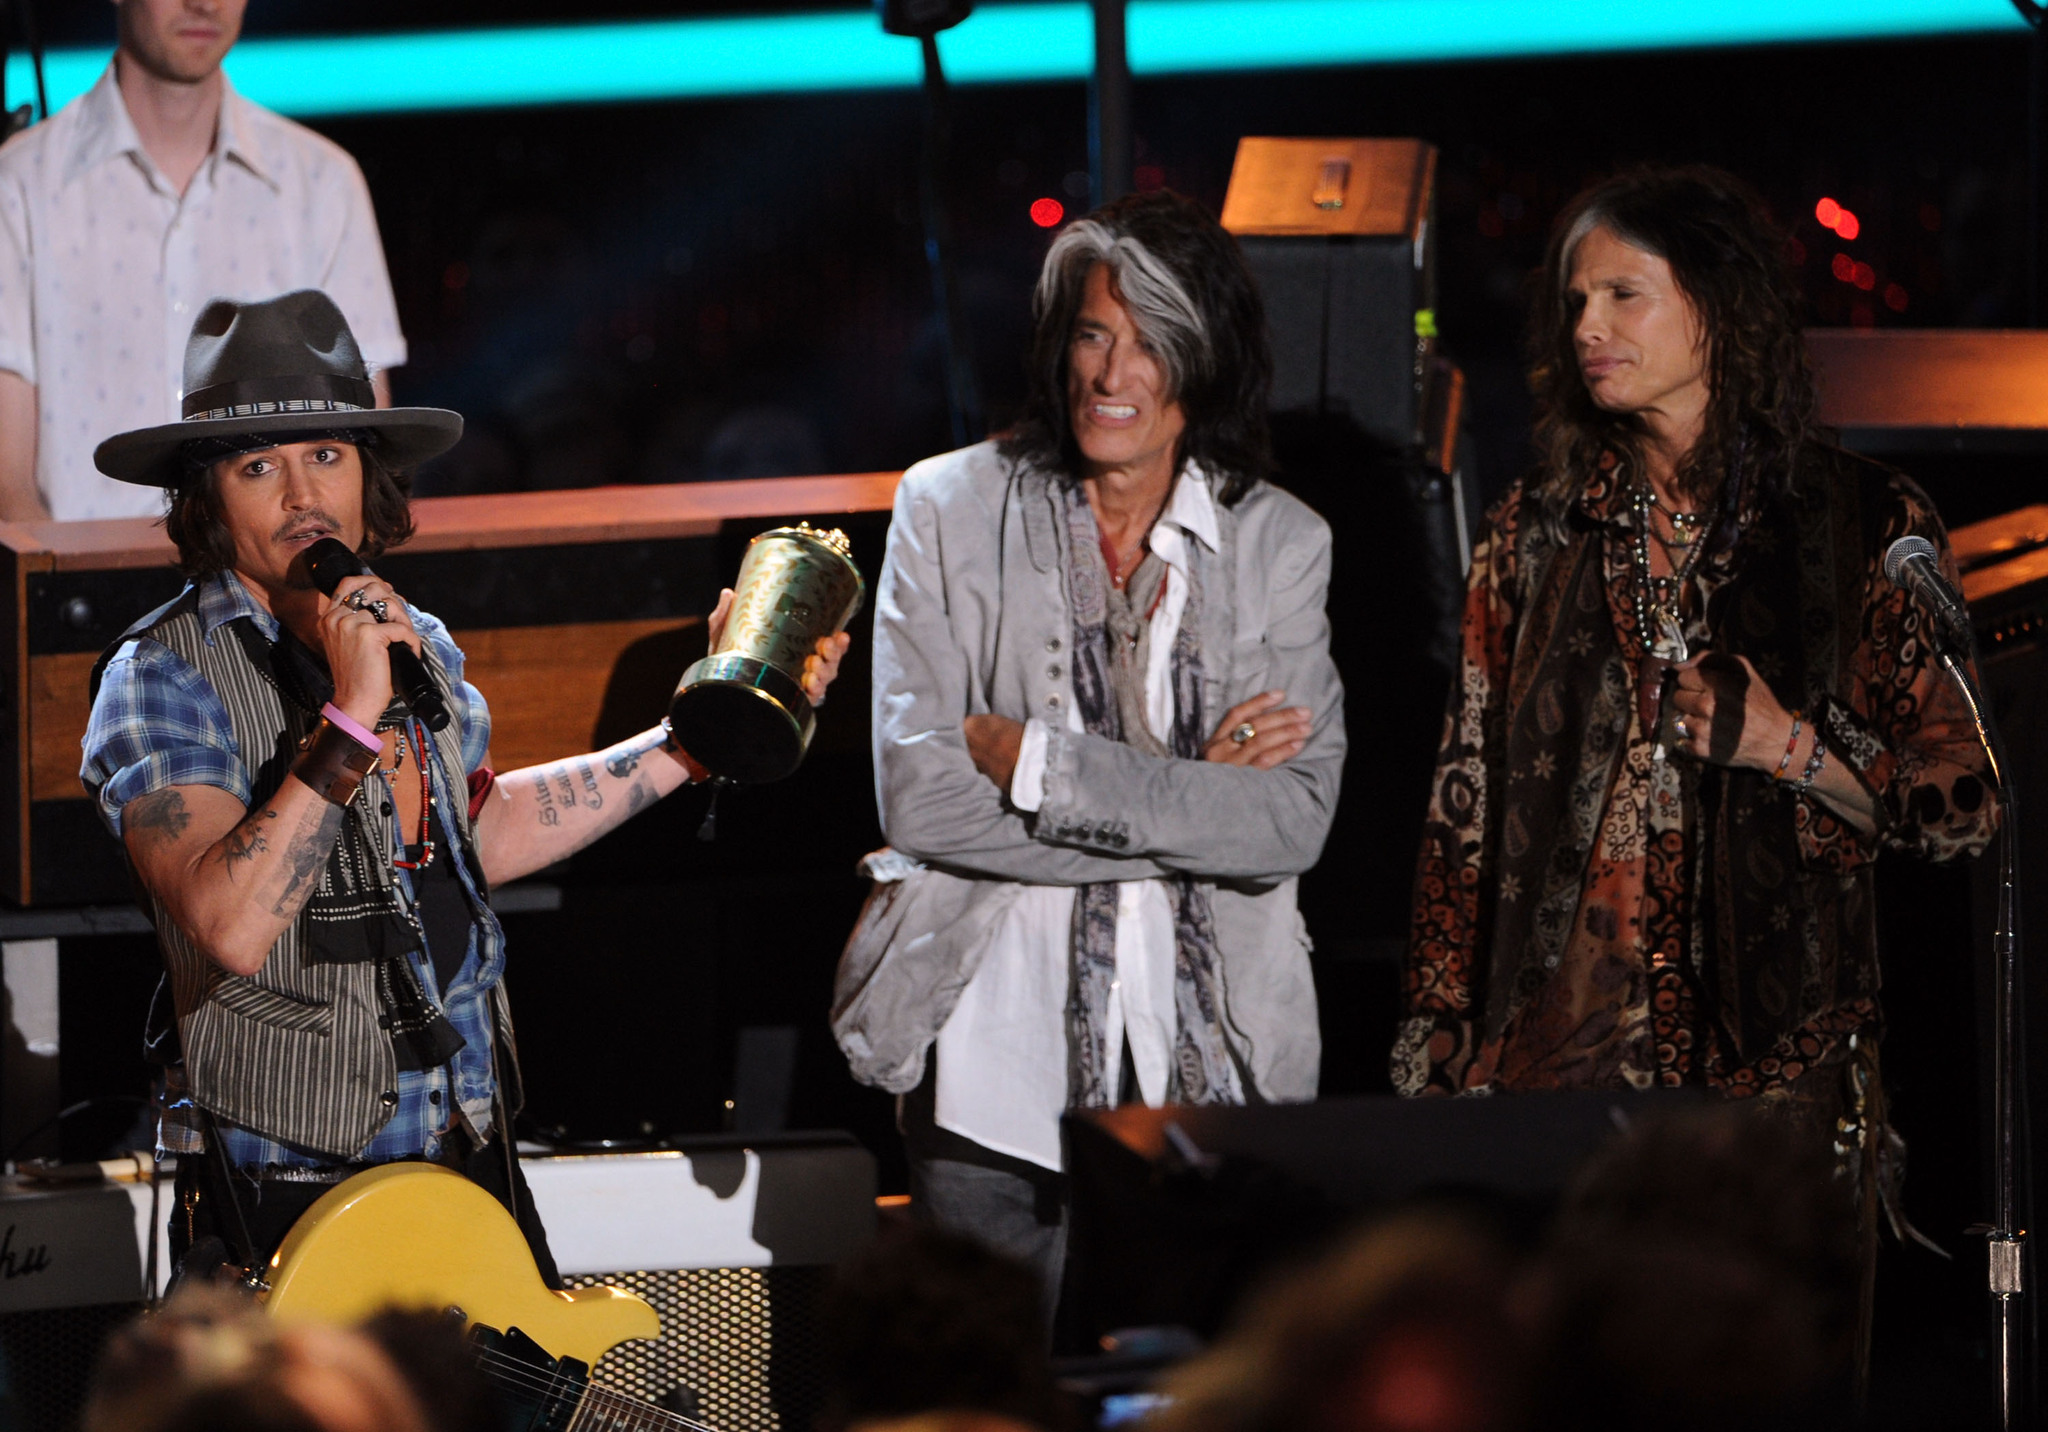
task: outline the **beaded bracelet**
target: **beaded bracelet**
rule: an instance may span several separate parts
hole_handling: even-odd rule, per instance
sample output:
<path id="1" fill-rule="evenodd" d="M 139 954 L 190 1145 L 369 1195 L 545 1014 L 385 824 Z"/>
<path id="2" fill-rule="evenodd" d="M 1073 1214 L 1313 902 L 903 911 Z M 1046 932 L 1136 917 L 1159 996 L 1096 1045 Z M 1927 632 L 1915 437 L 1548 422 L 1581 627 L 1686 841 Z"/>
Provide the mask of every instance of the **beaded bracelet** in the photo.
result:
<path id="1" fill-rule="evenodd" d="M 1804 795 L 1810 790 L 1823 765 L 1826 755 L 1826 746 L 1820 729 L 1816 726 L 1814 730 L 1813 749 L 1800 776 L 1793 784 L 1795 794 Z"/>
<path id="2" fill-rule="evenodd" d="M 1791 735 L 1784 752 L 1774 774 L 1774 780 L 1782 782 L 1785 778 L 1787 769 L 1795 751 L 1802 727 L 1802 713 L 1795 711 L 1792 715 Z"/>

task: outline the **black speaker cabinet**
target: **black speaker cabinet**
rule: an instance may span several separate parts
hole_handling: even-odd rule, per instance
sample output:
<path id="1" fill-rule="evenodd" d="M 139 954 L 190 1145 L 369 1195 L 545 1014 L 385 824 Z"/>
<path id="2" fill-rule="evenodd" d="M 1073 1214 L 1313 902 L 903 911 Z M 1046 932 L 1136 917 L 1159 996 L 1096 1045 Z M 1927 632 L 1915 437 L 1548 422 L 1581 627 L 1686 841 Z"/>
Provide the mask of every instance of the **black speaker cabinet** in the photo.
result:
<path id="1" fill-rule="evenodd" d="M 1223 223 L 1238 239 L 1265 297 L 1275 349 L 1274 414 L 1346 417 L 1366 436 L 1394 451 L 1422 447 L 1435 327 L 1434 200 L 1435 148 L 1417 139 L 1241 139 L 1223 211 Z"/>

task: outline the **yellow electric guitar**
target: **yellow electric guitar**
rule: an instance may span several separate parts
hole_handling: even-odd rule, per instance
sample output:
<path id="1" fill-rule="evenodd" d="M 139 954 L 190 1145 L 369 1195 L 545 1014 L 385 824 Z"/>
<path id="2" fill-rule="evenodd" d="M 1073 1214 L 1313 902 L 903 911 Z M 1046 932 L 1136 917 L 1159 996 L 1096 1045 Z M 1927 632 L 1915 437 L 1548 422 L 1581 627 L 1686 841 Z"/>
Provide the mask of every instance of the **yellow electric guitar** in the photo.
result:
<path id="1" fill-rule="evenodd" d="M 272 1315 L 289 1321 L 356 1322 L 390 1306 L 459 1310 L 472 1325 L 481 1366 L 532 1428 L 702 1429 L 704 1425 L 587 1381 L 589 1366 L 620 1341 L 660 1336 L 660 1319 L 651 1305 L 634 1294 L 604 1286 L 562 1293 L 545 1287 L 516 1221 L 493 1196 L 465 1177 L 435 1164 L 407 1163 L 377 1167 L 346 1180 L 318 1200 L 294 1225 L 270 1263 L 265 1301 Z"/>

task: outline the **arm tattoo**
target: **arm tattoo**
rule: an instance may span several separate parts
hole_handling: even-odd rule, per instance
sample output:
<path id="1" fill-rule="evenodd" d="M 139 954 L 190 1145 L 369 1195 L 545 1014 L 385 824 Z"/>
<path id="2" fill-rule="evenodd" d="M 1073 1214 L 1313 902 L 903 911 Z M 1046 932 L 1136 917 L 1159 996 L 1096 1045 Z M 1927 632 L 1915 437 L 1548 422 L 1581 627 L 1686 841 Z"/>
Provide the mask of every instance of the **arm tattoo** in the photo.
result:
<path id="1" fill-rule="evenodd" d="M 560 814 L 553 802 L 546 773 L 542 772 L 533 784 L 539 806 L 539 818 L 543 824 L 551 827 L 559 824 Z"/>
<path id="2" fill-rule="evenodd" d="M 261 831 L 253 823 L 245 821 L 243 825 L 230 832 L 223 844 L 223 863 L 230 879 L 234 878 L 237 864 L 249 861 L 268 850 L 268 843 Z M 262 816 L 275 820 L 275 810 L 265 810 Z"/>
<path id="3" fill-rule="evenodd" d="M 586 803 L 594 810 L 602 808 L 604 799 L 593 770 L 588 761 L 577 761 L 577 770 L 585 790 Z"/>
<path id="4" fill-rule="evenodd" d="M 650 784 L 644 780 L 635 780 L 628 790 L 628 816 L 636 814 L 656 799 Z"/>
<path id="5" fill-rule="evenodd" d="M 560 782 L 562 805 L 572 808 L 576 805 L 575 787 L 570 773 L 565 763 L 554 768 L 547 775 Z"/>
<path id="6" fill-rule="evenodd" d="M 127 806 L 124 817 L 128 828 L 145 832 L 153 840 L 164 842 L 175 841 L 181 837 L 189 825 L 191 817 L 179 790 L 168 787 L 137 798 Z"/>
<path id="7" fill-rule="evenodd" d="M 663 747 L 667 740 L 666 732 L 659 727 L 647 733 L 641 741 L 622 750 L 617 750 L 605 758 L 606 769 L 614 776 L 622 779 L 637 770 L 641 757 Z"/>
<path id="8" fill-rule="evenodd" d="M 291 916 L 311 893 L 312 885 L 324 868 L 343 819 L 343 809 L 322 799 L 318 810 L 309 812 L 291 838 L 283 854 L 287 869 L 287 883 L 273 910 L 277 916 Z"/>

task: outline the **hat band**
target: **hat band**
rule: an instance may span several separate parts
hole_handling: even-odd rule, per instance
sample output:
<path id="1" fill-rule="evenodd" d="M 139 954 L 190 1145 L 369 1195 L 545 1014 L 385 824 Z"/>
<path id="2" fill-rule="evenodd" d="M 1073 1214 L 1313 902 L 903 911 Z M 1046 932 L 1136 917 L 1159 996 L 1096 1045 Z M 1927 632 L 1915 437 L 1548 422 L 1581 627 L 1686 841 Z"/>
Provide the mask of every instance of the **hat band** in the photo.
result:
<path id="1" fill-rule="evenodd" d="M 239 380 L 208 386 L 185 393 L 181 406 L 184 421 L 202 421 L 307 412 L 361 411 L 376 407 L 375 389 L 368 380 L 333 374 L 301 374 Z"/>

